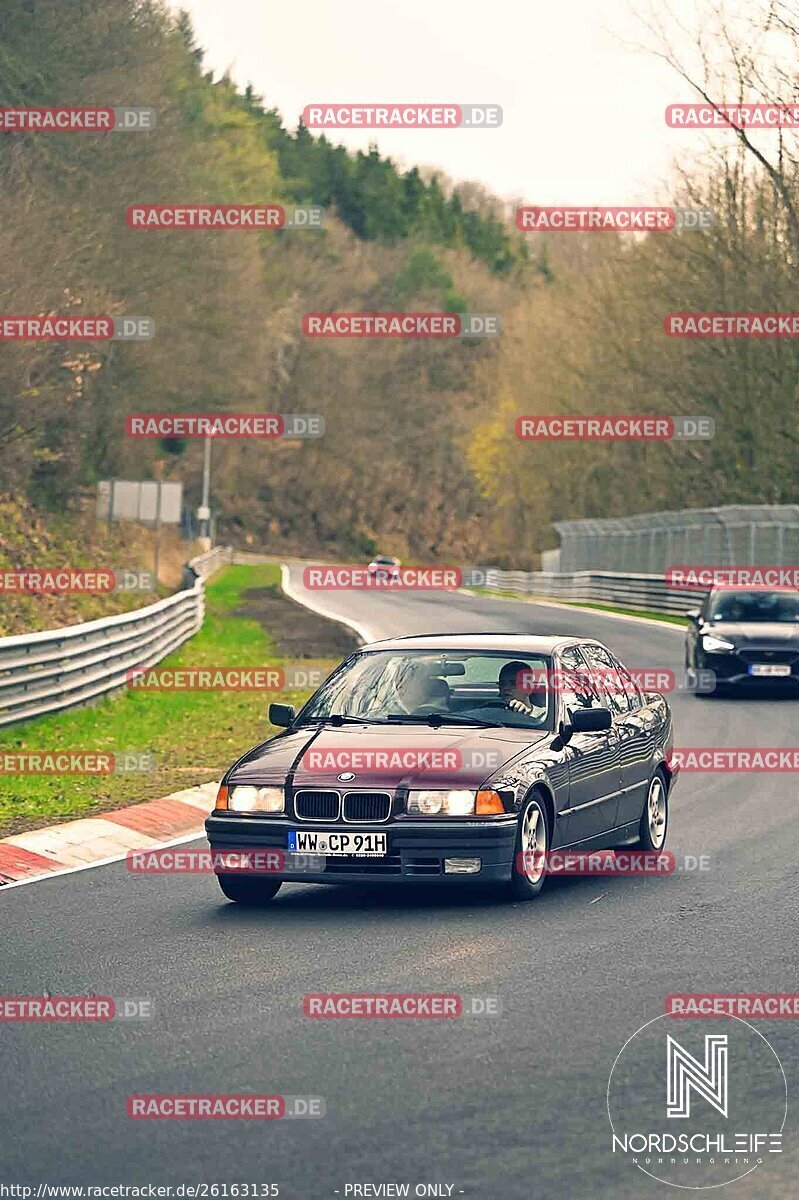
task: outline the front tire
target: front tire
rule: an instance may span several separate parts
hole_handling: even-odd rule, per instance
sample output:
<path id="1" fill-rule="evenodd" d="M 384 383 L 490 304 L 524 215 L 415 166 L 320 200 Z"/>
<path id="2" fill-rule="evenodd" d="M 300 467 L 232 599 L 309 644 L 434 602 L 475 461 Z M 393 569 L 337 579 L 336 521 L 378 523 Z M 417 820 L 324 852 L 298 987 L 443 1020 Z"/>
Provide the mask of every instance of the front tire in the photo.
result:
<path id="1" fill-rule="evenodd" d="M 691 666 L 686 662 L 686 672 L 693 671 L 694 675 L 690 690 L 691 695 L 695 698 L 707 699 L 712 696 L 715 692 L 704 690 L 698 686 L 699 672 L 704 669 L 695 666 Z"/>
<path id="2" fill-rule="evenodd" d="M 217 879 L 223 894 L 230 900 L 243 906 L 250 907 L 261 907 L 273 899 L 281 886 L 281 881 L 252 878 L 235 874 L 218 874 Z"/>
<path id="3" fill-rule="evenodd" d="M 661 851 L 665 844 L 668 826 L 669 812 L 668 787 L 662 771 L 658 769 L 653 776 L 648 789 L 647 798 L 641 818 L 638 844 L 644 851 Z"/>
<path id="4" fill-rule="evenodd" d="M 550 834 L 545 807 L 540 799 L 534 796 L 525 802 L 519 823 L 514 852 L 510 890 L 513 899 L 527 901 L 539 896 L 546 882 L 546 857 L 549 851 Z"/>

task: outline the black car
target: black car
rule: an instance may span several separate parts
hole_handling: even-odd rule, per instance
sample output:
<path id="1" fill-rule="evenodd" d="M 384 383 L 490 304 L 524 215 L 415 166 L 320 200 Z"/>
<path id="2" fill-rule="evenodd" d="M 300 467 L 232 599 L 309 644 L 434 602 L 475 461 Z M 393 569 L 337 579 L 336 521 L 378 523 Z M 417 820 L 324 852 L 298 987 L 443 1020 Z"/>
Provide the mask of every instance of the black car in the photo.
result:
<path id="1" fill-rule="evenodd" d="M 212 851 L 272 851 L 275 864 L 266 876 L 216 868 L 223 893 L 238 903 L 259 904 L 275 895 L 282 882 L 430 884 L 496 883 L 521 900 L 537 896 L 546 880 L 546 857 L 552 849 L 601 849 L 621 846 L 660 850 L 665 843 L 670 791 L 674 781 L 672 715 L 662 694 L 643 694 L 625 667 L 602 644 L 588 639 L 491 634 L 422 635 L 363 646 L 339 666 L 296 716 L 291 706 L 272 704 L 269 718 L 285 731 L 246 753 L 223 777 L 215 810 L 205 823 Z"/>
<path id="2" fill-rule="evenodd" d="M 799 595 L 792 591 L 714 589 L 707 594 L 701 608 L 687 613 L 690 622 L 686 634 L 686 667 L 699 673 L 712 671 L 715 676 L 715 693 L 738 686 L 779 688 L 794 691 L 799 687 Z M 696 694 L 714 694 L 706 690 Z"/>

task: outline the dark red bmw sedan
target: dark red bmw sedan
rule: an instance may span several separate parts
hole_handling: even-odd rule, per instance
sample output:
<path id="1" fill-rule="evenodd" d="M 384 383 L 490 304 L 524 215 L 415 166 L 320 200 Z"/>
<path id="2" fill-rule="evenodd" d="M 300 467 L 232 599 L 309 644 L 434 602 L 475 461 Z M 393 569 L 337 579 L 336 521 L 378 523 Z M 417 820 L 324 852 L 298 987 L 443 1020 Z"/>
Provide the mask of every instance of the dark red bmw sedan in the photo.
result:
<path id="1" fill-rule="evenodd" d="M 269 717 L 283 732 L 247 752 L 226 772 L 206 828 L 223 894 L 241 904 L 260 904 L 273 899 L 283 882 L 461 885 L 467 883 L 495 884 L 517 899 L 534 898 L 545 884 L 549 851 L 636 847 L 658 851 L 665 845 L 672 782 L 672 714 L 662 694 L 642 692 L 627 669 L 604 645 L 590 639 L 483 633 L 415 636 L 365 645 L 341 664 L 297 714 L 290 705 L 272 704 Z M 242 851 L 255 857 L 241 859 L 251 870 L 225 869 Z"/>

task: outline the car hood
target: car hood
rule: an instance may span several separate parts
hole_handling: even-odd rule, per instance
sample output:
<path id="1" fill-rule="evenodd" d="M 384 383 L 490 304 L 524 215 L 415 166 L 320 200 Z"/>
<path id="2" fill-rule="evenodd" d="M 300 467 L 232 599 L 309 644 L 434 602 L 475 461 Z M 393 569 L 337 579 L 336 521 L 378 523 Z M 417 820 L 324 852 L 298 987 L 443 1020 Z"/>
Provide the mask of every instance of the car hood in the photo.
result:
<path id="1" fill-rule="evenodd" d="M 768 645 L 781 646 L 787 643 L 795 643 L 799 648 L 799 623 L 791 624 L 772 622 L 716 622 L 703 624 L 702 632 L 729 639 L 737 646 L 756 645 Z"/>
<path id="2" fill-rule="evenodd" d="M 474 788 L 489 779 L 531 745 L 553 738 L 551 732 L 528 729 L 480 729 L 469 727 L 389 726 L 375 725 L 312 728 L 291 731 L 253 749 L 231 771 L 228 784 L 279 784 L 292 774 L 294 787 L 337 788 L 343 783 L 353 788 L 392 790 L 399 786 L 428 787 L 447 785 Z M 342 780 L 338 776 L 352 772 L 354 778 Z"/>

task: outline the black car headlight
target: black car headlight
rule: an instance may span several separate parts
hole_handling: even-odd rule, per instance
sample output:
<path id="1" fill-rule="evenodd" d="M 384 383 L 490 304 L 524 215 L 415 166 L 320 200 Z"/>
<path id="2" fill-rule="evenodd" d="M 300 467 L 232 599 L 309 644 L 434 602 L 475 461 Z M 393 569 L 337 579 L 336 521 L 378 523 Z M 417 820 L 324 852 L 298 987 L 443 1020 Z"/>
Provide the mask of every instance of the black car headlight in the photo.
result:
<path id="1" fill-rule="evenodd" d="M 711 653 L 730 652 L 736 649 L 734 643 L 712 634 L 704 634 L 702 637 L 702 646 L 704 650 Z"/>

